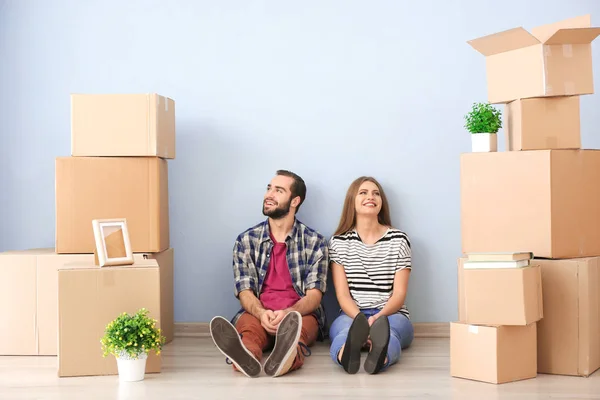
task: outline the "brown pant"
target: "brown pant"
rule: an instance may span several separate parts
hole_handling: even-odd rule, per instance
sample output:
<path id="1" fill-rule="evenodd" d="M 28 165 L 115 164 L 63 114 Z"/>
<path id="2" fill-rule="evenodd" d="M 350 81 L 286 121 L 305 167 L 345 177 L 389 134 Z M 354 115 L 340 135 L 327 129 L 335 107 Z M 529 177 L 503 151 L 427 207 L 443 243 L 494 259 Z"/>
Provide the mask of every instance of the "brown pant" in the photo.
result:
<path id="1" fill-rule="evenodd" d="M 275 337 L 267 332 L 262 326 L 260 320 L 245 311 L 240 317 L 236 323 L 236 329 L 242 336 L 242 341 L 246 348 L 253 353 L 256 358 L 260 361 L 262 357 L 263 351 L 273 346 Z M 318 322 L 314 315 L 307 315 L 302 317 L 302 327 L 301 331 L 300 342 L 309 347 L 315 343 L 318 335 Z M 304 355 L 299 345 L 297 345 L 297 354 L 294 363 L 289 372 L 300 368 L 304 362 Z"/>

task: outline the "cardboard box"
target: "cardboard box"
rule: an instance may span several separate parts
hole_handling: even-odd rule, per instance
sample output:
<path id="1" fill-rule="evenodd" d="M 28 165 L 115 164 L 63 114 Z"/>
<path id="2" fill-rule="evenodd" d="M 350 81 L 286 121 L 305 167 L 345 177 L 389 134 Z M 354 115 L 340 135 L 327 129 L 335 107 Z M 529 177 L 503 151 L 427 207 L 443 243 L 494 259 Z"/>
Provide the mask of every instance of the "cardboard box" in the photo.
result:
<path id="1" fill-rule="evenodd" d="M 134 313 L 143 307 L 149 310 L 151 317 L 160 321 L 160 287 L 159 268 L 156 260 L 148 260 L 148 266 L 97 267 L 90 263 L 83 263 L 58 270 L 58 312 L 59 318 L 58 377 L 112 375 L 118 374 L 117 364 L 114 356 L 103 357 L 100 341 L 107 324 L 123 312 Z M 147 358 L 146 373 L 155 373 L 161 371 L 161 358 L 152 351 Z"/>
<path id="2" fill-rule="evenodd" d="M 578 376 L 589 376 L 600 368 L 600 338 L 597 334 L 600 330 L 600 257 L 559 260 L 537 259 L 533 261 L 541 267 L 544 318 L 537 323 L 537 335 L 538 373 Z M 460 263 L 461 257 L 458 264 L 458 320 L 462 322 L 466 320 L 464 278 L 464 271 Z"/>
<path id="3" fill-rule="evenodd" d="M 528 325 L 543 318 L 542 285 L 540 268 L 537 264 L 522 268 L 496 269 L 467 269 L 463 271 L 463 280 L 465 295 L 465 313 L 463 321 L 470 324 L 493 325 Z M 463 258 L 459 262 L 464 262 Z"/>
<path id="4" fill-rule="evenodd" d="M 126 218 L 133 252 L 153 253 L 163 251 L 170 247 L 169 222 L 168 176 L 167 160 L 155 157 L 60 157 L 56 160 L 56 252 L 61 253 L 93 253 L 95 245 L 92 223 L 92 219 L 117 218 Z"/>
<path id="5" fill-rule="evenodd" d="M 471 46 L 485 57 L 487 81 L 488 99 L 489 103 L 504 103 L 523 98 L 593 94 L 594 90 L 591 43 L 600 33 L 600 28 L 591 28 L 591 15 L 585 15 L 534 28 L 530 33 L 521 27 L 507 30 L 468 41 Z"/>
<path id="6" fill-rule="evenodd" d="M 531 252 L 538 258 L 574 258 L 600 255 L 600 150 L 537 150 L 521 152 L 467 153 L 461 155 L 461 219 L 462 253 L 487 252 Z"/>
<path id="7" fill-rule="evenodd" d="M 71 94 L 71 156 L 156 156 L 168 159 L 175 159 L 175 103 L 172 99 L 156 94 Z"/>
<path id="8" fill-rule="evenodd" d="M 14 254 L 2 253 L 0 257 L 0 277 L 5 284 L 0 292 L 0 302 L 3 306 L 0 310 L 0 317 L 3 327 L 0 331 L 0 355 L 39 355 L 37 336 L 36 311 L 37 306 L 36 287 L 36 266 L 35 257 L 20 257 Z"/>
<path id="9" fill-rule="evenodd" d="M 504 120 L 504 129 L 506 145 L 506 149 L 510 151 L 552 149 L 581 149 L 580 118 L 580 96 L 566 96 L 564 97 L 557 97 L 522 99 L 508 103 L 505 107 Z"/>
<path id="10" fill-rule="evenodd" d="M 544 292 L 544 319 L 538 323 L 538 373 L 579 376 L 587 377 L 600 368 L 600 257 L 563 260 L 535 260 L 540 264 L 542 271 L 542 281 Z"/>
<path id="11" fill-rule="evenodd" d="M 450 326 L 450 364 L 451 376 L 490 383 L 499 384 L 534 378 L 537 376 L 537 372 L 536 323 L 523 326 L 480 326 L 454 322 Z"/>
<path id="12" fill-rule="evenodd" d="M 15 304 L 19 306 L 0 308 L 0 320 L 10 323 L 11 329 L 0 331 L 0 355 L 40 355 L 57 356 L 58 349 L 58 270 L 64 266 L 87 264 L 93 264 L 93 254 L 57 254 L 50 248 L 18 251 L 11 251 L 0 253 L 0 279 L 11 283 L 0 294 L 0 300 L 5 304 Z M 160 291 L 161 311 L 160 326 L 168 344 L 174 339 L 173 272 L 174 251 L 172 248 L 160 253 L 134 253 L 135 264 L 147 264 L 146 259 L 156 259 L 160 268 Z"/>

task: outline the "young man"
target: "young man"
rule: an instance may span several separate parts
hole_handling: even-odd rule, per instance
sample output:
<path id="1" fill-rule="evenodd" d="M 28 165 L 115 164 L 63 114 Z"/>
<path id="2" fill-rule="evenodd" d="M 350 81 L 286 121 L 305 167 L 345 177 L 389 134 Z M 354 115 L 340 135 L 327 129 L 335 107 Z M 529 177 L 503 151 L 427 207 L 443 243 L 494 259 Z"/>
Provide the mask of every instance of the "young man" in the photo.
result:
<path id="1" fill-rule="evenodd" d="M 309 347 L 317 340 L 325 338 L 325 314 L 320 302 L 325 291 L 328 265 L 328 247 L 324 236 L 300 222 L 295 216 L 306 196 L 306 187 L 302 178 L 289 171 L 279 170 L 268 186 L 263 201 L 263 213 L 267 219 L 238 235 L 233 251 L 234 293 L 242 307 L 233 319 L 233 325 L 223 317 L 214 317 L 210 324 L 211 335 L 216 346 L 231 361 L 235 368 L 249 377 L 256 377 L 264 370 L 267 375 L 276 377 L 300 368 L 304 362 L 304 357 L 310 355 Z M 272 347 L 272 352 L 262 368 L 261 361 L 263 351 Z"/>

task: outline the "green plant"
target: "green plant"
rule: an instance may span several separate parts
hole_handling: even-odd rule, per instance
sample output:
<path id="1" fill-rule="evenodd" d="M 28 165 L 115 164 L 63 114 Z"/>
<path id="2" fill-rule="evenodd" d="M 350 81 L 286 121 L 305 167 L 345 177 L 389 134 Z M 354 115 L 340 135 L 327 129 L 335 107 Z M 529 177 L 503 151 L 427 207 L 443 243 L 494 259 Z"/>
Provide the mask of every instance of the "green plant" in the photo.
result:
<path id="1" fill-rule="evenodd" d="M 501 112 L 490 104 L 486 103 L 474 103 L 470 112 L 465 117 L 465 127 L 471 134 L 482 133 L 497 133 L 500 128 L 502 127 Z"/>
<path id="2" fill-rule="evenodd" d="M 149 310 L 142 308 L 135 315 L 130 315 L 124 312 L 106 326 L 105 333 L 101 340 L 103 354 L 104 358 L 110 354 L 120 357 L 124 357 L 133 359 L 137 359 L 139 355 L 145 352 L 147 354 L 153 350 L 159 355 L 166 338 L 161 335 L 161 329 L 156 328 L 156 320 L 148 317 Z"/>

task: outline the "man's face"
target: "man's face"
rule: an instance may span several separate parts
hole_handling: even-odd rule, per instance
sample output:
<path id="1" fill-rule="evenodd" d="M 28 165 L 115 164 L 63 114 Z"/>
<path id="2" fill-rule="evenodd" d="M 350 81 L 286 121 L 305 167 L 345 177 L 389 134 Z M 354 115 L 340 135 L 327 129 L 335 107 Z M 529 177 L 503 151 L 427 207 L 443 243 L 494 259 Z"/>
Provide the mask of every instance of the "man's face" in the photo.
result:
<path id="1" fill-rule="evenodd" d="M 263 213 L 264 215 L 274 219 L 279 219 L 285 217 L 290 212 L 291 202 L 291 186 L 293 182 L 292 178 L 285 176 L 278 175 L 273 178 L 268 186 L 264 197 L 263 206 Z"/>

